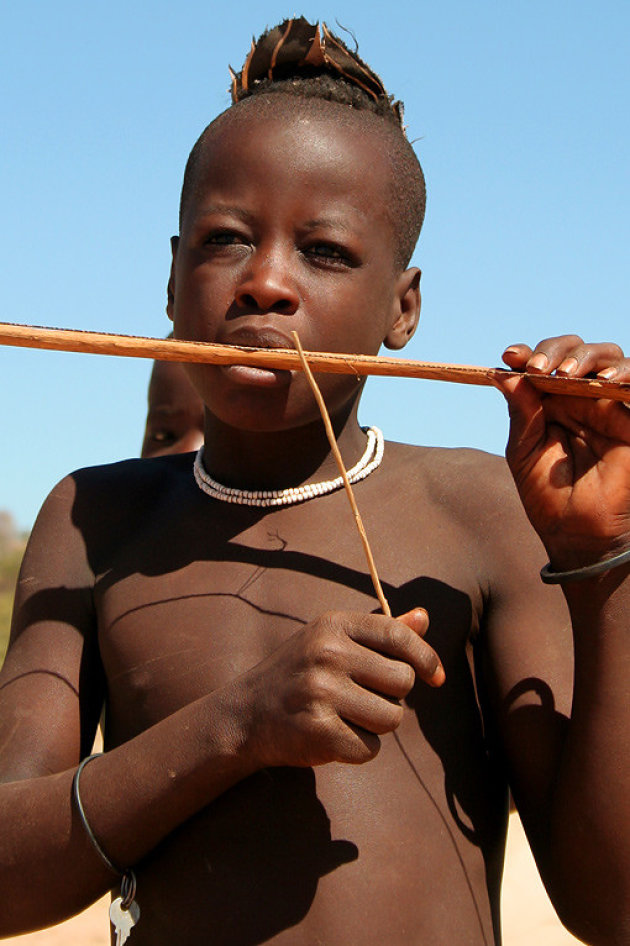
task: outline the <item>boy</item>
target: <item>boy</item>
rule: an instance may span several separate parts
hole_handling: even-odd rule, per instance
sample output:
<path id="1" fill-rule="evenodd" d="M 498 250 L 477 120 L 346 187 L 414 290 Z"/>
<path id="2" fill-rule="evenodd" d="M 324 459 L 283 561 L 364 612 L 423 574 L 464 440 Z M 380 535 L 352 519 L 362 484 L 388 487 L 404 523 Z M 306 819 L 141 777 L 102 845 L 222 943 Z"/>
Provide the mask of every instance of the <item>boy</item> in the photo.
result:
<path id="1" fill-rule="evenodd" d="M 80 471 L 57 487 L 42 510 L 22 569 L 12 644 L 3 672 L 1 698 L 2 934 L 51 923 L 81 908 L 115 883 L 87 831 L 115 865 L 134 866 L 141 917 L 131 933 L 133 944 L 484 944 L 500 942 L 498 903 L 509 781 L 547 886 L 564 921 L 587 941 L 620 944 L 630 937 L 629 702 L 628 570 L 630 471 L 630 414 L 617 403 L 540 395 L 523 379 L 500 382 L 511 410 L 509 460 L 527 513 L 547 550 L 528 524 L 503 461 L 471 451 L 420 449 L 367 437 L 355 420 L 361 385 L 351 375 L 319 378 L 346 465 L 357 470 L 356 493 L 395 620 L 376 613 L 371 585 L 312 395 L 302 373 L 191 365 L 189 374 L 206 407 L 205 446 L 193 473 L 187 456 Z M 421 173 L 386 94 L 373 74 L 326 31 L 292 20 L 262 38 L 233 84 L 237 103 L 210 125 L 191 154 L 182 194 L 180 236 L 174 239 L 169 308 L 176 337 L 284 348 L 296 329 L 305 349 L 375 353 L 382 344 L 401 349 L 415 329 L 419 311 L 419 271 L 407 266 L 424 207 Z M 630 367 L 618 348 L 565 337 L 508 349 L 504 360 L 519 369 L 628 378 Z M 107 699 L 106 753 L 81 771 L 82 819 L 71 792 L 79 759 L 89 751 L 103 699 Z M 538 572 L 547 558 L 567 597 L 541 583 Z"/>
<path id="2" fill-rule="evenodd" d="M 146 458 L 196 451 L 203 442 L 204 410 L 203 404 L 192 385 L 183 365 L 173 362 L 163 362 L 156 361 L 153 366 L 149 383 L 147 417 L 141 452 L 141 457 Z"/>

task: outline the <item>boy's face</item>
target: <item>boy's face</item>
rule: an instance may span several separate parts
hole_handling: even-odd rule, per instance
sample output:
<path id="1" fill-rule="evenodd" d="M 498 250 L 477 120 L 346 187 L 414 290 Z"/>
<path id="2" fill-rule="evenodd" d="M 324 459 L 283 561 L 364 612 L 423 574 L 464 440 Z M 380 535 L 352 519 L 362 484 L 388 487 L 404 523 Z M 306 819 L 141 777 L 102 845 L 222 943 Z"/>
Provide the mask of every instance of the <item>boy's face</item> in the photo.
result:
<path id="1" fill-rule="evenodd" d="M 147 419 L 141 454 L 145 458 L 192 451 L 197 450 L 203 442 L 204 411 L 202 402 L 193 387 L 183 366 L 177 363 L 155 362 L 149 386 Z"/>
<path id="2" fill-rule="evenodd" d="M 395 263 L 394 234 L 388 211 L 389 163 L 382 155 L 382 138 L 361 118 L 338 123 L 316 109 L 299 115 L 281 108 L 274 113 L 247 107 L 212 129 L 196 191 L 188 203 L 175 251 L 170 287 L 172 298 L 169 308 L 176 337 L 245 346 L 294 348 L 290 332 L 297 331 L 305 350 L 376 354 L 384 340 L 392 347 L 402 347 L 414 330 L 419 308 L 418 271 L 400 272 Z M 302 372 L 275 372 L 238 366 L 216 367 L 194 365 L 187 370 L 211 413 L 233 426 L 259 430 L 284 429 L 315 420 L 319 414 Z M 351 376 L 318 376 L 330 412 L 340 408 L 359 393 L 357 379 Z"/>

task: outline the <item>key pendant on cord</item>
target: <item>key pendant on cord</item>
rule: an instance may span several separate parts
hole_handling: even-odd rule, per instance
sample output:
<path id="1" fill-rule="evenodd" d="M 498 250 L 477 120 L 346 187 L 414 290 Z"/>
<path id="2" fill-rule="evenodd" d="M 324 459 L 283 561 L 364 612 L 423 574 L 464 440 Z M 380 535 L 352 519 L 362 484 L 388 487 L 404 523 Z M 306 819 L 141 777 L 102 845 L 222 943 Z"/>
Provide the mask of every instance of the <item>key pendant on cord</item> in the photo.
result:
<path id="1" fill-rule="evenodd" d="M 140 909 L 135 899 L 136 880 L 133 871 L 129 871 L 124 874 L 121 885 L 121 895 L 111 903 L 109 914 L 116 936 L 116 946 L 123 946 L 140 917 Z"/>

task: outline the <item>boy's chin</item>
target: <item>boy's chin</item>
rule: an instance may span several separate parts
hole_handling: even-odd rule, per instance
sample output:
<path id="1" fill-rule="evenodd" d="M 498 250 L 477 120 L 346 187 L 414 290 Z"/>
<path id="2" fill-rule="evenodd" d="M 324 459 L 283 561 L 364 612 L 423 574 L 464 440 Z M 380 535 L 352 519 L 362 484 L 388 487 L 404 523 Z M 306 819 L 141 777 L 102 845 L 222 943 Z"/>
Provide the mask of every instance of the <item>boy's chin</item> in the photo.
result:
<path id="1" fill-rule="evenodd" d="M 304 374 L 299 371 L 272 370 L 264 368 L 230 365 L 213 367 L 210 384 L 208 376 L 198 378 L 199 385 L 195 384 L 210 414 L 220 426 L 244 432 L 273 434 L 306 428 L 314 424 L 321 426 L 322 420 L 317 401 Z M 335 374 L 319 375 L 318 382 L 331 417 L 348 417 L 353 409 L 362 389 L 355 376 Z"/>

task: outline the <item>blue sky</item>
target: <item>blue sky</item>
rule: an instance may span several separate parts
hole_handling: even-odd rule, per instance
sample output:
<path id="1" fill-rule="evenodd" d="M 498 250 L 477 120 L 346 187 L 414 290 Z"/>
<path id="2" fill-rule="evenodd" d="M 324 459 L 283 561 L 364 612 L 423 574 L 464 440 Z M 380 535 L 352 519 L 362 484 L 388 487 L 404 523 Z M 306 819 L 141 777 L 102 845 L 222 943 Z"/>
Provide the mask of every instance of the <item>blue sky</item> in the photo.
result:
<path id="1" fill-rule="evenodd" d="M 626 2 L 485 2 L 407 0 L 390 5 L 342 0 L 338 3 L 303 3 L 299 12 L 353 29 L 364 58 L 380 73 L 390 91 L 405 101 L 408 130 L 423 164 L 428 184 L 427 220 L 413 261 L 423 269 L 423 318 L 405 356 L 472 364 L 498 364 L 505 345 L 570 330 L 591 338 L 612 338 L 628 348 L 627 288 L 630 206 L 628 91 L 630 5 Z M 24 2 L 2 7 L 0 195 L 3 220 L 0 238 L 4 293 L 0 320 L 159 336 L 169 331 L 164 310 L 170 235 L 176 232 L 179 185 L 188 150 L 205 124 L 227 105 L 228 63 L 240 68 L 252 35 L 297 11 L 281 3 L 151 2 Z M 137 455 L 141 443 L 149 362 L 0 348 L 0 383 L 3 393 L 3 453 L 0 506 L 13 512 L 22 528 L 30 526 L 45 495 L 59 478 L 76 467 Z M 503 451 L 507 427 L 504 405 L 497 391 L 430 382 L 371 379 L 365 393 L 361 419 L 381 426 L 389 439 Z"/>

